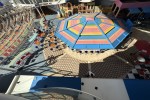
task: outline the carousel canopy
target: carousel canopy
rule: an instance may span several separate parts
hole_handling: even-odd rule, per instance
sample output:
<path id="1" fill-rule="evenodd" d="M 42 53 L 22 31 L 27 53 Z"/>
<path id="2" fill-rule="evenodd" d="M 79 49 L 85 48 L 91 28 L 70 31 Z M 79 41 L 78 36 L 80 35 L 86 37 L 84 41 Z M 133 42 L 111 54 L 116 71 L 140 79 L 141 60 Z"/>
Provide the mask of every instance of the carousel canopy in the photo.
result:
<path id="1" fill-rule="evenodd" d="M 125 31 L 126 28 L 124 22 L 120 19 L 113 18 L 111 19 L 104 15 L 104 14 L 97 13 L 99 14 L 77 14 L 70 17 L 61 21 L 59 24 L 55 33 L 55 35 L 63 41 L 68 46 L 72 49 L 91 49 L 89 50 L 98 49 L 113 49 L 117 47 L 128 35 L 129 33 Z"/>

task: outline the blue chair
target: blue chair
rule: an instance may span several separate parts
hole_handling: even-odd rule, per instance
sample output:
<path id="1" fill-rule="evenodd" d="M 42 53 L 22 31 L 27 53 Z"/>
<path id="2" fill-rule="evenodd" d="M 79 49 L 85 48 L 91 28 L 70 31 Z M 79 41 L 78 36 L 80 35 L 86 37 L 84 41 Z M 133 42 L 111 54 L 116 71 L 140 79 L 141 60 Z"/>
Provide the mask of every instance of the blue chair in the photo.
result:
<path id="1" fill-rule="evenodd" d="M 127 31 L 130 32 L 131 32 L 131 30 L 133 26 L 133 24 L 131 20 L 129 19 L 127 19 L 126 23 Z"/>
<path id="2" fill-rule="evenodd" d="M 0 3 L 0 7 L 3 7 L 4 5 L 1 1 Z"/>
<path id="3" fill-rule="evenodd" d="M 130 14 L 140 14 L 142 12 L 137 8 L 128 8 Z"/>

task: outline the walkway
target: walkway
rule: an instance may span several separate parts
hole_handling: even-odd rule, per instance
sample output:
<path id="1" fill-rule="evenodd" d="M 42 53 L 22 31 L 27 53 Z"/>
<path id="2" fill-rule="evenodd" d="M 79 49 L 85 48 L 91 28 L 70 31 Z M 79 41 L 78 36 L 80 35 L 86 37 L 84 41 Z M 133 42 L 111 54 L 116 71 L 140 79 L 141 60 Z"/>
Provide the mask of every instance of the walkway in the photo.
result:
<path id="1" fill-rule="evenodd" d="M 86 53 L 88 54 L 84 53 L 77 53 L 76 51 L 72 51 L 70 48 L 66 48 L 65 50 L 64 48 L 64 52 L 70 56 L 74 58 L 82 61 L 87 61 L 85 62 L 89 61 L 92 62 L 103 61 L 103 59 L 104 59 L 115 54 L 117 51 L 115 50 L 110 50 L 106 51 L 103 53 Z"/>

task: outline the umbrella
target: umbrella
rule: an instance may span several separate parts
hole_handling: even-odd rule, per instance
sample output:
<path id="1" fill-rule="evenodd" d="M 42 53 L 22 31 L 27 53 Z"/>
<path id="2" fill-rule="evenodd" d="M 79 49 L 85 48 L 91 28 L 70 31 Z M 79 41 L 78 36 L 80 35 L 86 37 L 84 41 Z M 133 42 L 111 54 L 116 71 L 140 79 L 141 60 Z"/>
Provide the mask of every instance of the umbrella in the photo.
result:
<path id="1" fill-rule="evenodd" d="M 115 19 L 114 17 L 113 21 L 103 14 L 99 13 L 98 14 L 92 13 L 94 14 L 78 14 L 71 16 L 71 17 L 61 21 L 59 24 L 55 33 L 55 35 L 63 41 L 67 45 L 72 49 L 86 49 L 84 50 L 91 49 L 89 50 L 98 49 L 113 49 L 117 47 L 128 35 L 129 33 L 125 31 L 125 29 L 121 27 L 117 20 L 121 20 L 119 19 Z"/>
<path id="2" fill-rule="evenodd" d="M 150 42 L 149 42 L 145 40 L 139 40 L 135 43 L 135 47 L 140 51 L 142 51 L 149 55 L 150 55 Z"/>

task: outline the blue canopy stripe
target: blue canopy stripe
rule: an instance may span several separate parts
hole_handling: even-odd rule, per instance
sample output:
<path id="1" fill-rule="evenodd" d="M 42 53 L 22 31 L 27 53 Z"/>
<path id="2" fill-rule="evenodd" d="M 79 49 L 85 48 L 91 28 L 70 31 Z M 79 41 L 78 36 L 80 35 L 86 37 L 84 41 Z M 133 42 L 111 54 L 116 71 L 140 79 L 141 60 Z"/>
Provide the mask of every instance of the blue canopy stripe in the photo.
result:
<path id="1" fill-rule="evenodd" d="M 112 36 L 118 29 L 120 29 L 117 24 L 113 29 L 106 34 L 106 35 L 108 38 Z"/>
<path id="2" fill-rule="evenodd" d="M 80 37 L 80 39 L 97 39 L 95 40 L 99 39 L 102 40 L 100 39 L 105 39 L 105 36 L 104 35 L 100 35 L 96 36 L 98 35 L 89 36 L 83 35 L 85 36 Z"/>

